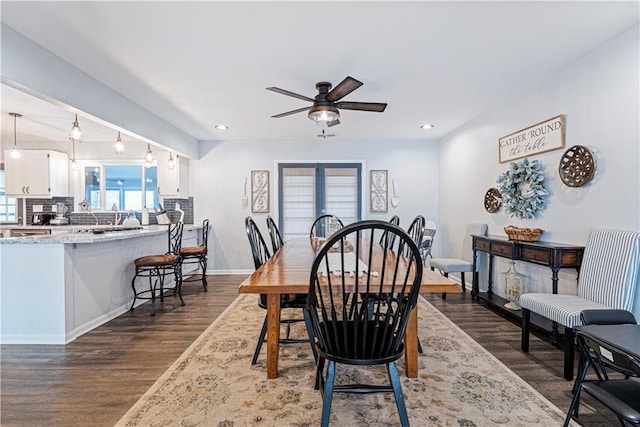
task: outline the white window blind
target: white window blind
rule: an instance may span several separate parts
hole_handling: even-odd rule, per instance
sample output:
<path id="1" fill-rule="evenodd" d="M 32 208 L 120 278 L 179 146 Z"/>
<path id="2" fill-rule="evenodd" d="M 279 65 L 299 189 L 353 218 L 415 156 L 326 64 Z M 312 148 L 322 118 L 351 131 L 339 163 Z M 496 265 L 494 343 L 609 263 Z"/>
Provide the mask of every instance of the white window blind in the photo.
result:
<path id="1" fill-rule="evenodd" d="M 284 241 L 294 238 L 305 237 L 309 235 L 310 227 L 316 216 L 316 199 L 315 168 L 283 168 L 282 173 L 282 211 L 283 227 L 282 231 Z"/>
<path id="2" fill-rule="evenodd" d="M 357 221 L 358 199 L 358 170 L 355 168 L 325 168 L 325 187 L 326 213 L 335 215 L 346 225 Z"/>

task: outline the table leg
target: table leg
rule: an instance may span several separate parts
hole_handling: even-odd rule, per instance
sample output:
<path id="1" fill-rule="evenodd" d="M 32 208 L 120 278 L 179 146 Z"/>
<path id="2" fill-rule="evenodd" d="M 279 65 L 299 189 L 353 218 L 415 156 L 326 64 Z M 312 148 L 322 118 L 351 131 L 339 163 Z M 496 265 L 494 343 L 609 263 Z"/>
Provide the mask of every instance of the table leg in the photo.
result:
<path id="1" fill-rule="evenodd" d="M 267 379 L 275 379 L 278 375 L 278 360 L 279 352 L 280 330 L 280 308 L 281 294 L 268 294 L 267 297 Z"/>
<path id="2" fill-rule="evenodd" d="M 418 308 L 417 306 L 411 311 L 407 326 L 404 342 L 405 344 L 405 353 L 406 373 L 409 378 L 418 378 L 418 350 L 417 346 L 418 340 L 417 328 L 418 312 Z"/>

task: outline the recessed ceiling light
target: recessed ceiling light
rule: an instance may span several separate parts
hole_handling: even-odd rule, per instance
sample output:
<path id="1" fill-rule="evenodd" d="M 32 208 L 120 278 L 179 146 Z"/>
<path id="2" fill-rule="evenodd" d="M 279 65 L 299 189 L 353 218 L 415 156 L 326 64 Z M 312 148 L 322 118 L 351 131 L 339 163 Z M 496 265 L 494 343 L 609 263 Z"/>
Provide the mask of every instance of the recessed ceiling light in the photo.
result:
<path id="1" fill-rule="evenodd" d="M 432 124 L 424 124 L 419 127 L 422 129 L 429 129 L 434 127 L 434 125 Z"/>
<path id="2" fill-rule="evenodd" d="M 223 130 L 227 130 L 230 128 L 227 125 L 223 124 L 218 124 L 214 126 L 216 128 L 214 129 Z"/>

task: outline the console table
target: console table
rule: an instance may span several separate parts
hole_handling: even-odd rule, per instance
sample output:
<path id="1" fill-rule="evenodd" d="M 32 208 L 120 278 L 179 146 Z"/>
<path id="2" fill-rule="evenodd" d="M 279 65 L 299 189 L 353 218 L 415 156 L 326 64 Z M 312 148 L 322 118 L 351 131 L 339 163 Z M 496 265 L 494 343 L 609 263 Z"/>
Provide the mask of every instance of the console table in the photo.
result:
<path id="1" fill-rule="evenodd" d="M 479 301 L 483 300 L 492 305 L 521 318 L 521 313 L 506 309 L 503 305 L 509 301 L 493 294 L 492 288 L 493 282 L 493 260 L 494 256 L 531 263 L 548 267 L 552 270 L 551 285 L 551 291 L 556 295 L 558 288 L 558 273 L 561 268 L 575 268 L 579 272 L 585 247 L 566 244 L 546 242 L 532 242 L 512 241 L 500 236 L 479 236 L 473 235 L 472 240 L 474 267 L 472 271 L 476 272 L 476 260 L 478 252 L 484 252 L 489 254 L 488 278 L 488 288 L 486 293 L 479 292 L 478 276 L 477 271 L 473 276 L 472 299 Z M 552 326 L 553 335 L 552 340 L 554 345 L 557 344 L 558 326 L 555 322 Z"/>

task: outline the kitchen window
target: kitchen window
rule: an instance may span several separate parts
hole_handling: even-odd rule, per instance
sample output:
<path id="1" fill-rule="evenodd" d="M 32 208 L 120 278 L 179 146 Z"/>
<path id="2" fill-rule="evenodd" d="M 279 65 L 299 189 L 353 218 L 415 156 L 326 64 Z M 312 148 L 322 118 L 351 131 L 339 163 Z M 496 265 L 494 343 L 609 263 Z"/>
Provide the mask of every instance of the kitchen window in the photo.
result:
<path id="1" fill-rule="evenodd" d="M 137 211 L 145 207 L 150 208 L 158 205 L 159 201 L 157 190 L 157 166 L 147 168 L 138 164 L 105 164 L 85 166 L 84 171 L 84 197 L 89 203 L 92 210 L 111 210 L 115 207 L 118 211 Z"/>
<path id="2" fill-rule="evenodd" d="M 5 191 L 5 183 L 4 170 L 0 170 L 0 223 L 18 223 L 18 199 L 13 197 L 7 197 Z"/>

